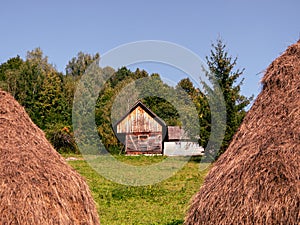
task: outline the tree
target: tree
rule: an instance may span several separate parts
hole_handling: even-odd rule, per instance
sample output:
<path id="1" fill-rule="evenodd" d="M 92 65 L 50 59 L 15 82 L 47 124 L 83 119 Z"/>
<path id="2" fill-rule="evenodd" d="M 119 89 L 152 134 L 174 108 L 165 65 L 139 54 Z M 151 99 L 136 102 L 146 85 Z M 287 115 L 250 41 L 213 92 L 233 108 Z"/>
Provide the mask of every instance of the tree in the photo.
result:
<path id="1" fill-rule="evenodd" d="M 104 76 L 107 76 L 108 79 L 103 86 L 100 91 L 95 108 L 95 120 L 100 138 L 103 145 L 109 151 L 114 154 L 121 153 L 123 149 L 122 145 L 115 135 L 113 129 L 112 124 L 115 120 L 120 118 L 114 118 L 120 116 L 118 112 L 121 110 L 117 105 L 117 109 L 116 115 L 112 113 L 111 108 L 113 107 L 115 99 L 117 98 L 120 92 L 126 85 L 130 84 L 133 80 L 133 74 L 130 70 L 125 67 L 123 67 L 115 71 L 111 68 L 104 68 L 102 71 Z M 126 103 L 122 106 L 126 107 Z"/>
<path id="2" fill-rule="evenodd" d="M 47 128 L 53 124 L 57 124 L 62 123 L 66 125 L 70 125 L 71 121 L 71 115 L 68 109 L 64 95 L 63 90 L 63 83 L 62 78 L 63 75 L 58 73 L 58 72 L 54 70 L 46 73 L 44 81 L 40 91 L 40 95 L 36 104 L 38 108 L 38 113 L 40 117 L 39 126 L 43 129 Z"/>
<path id="3" fill-rule="evenodd" d="M 124 146 L 120 142 L 114 134 L 112 125 L 122 117 L 137 100 L 140 100 L 156 114 L 165 121 L 167 125 L 177 125 L 181 124 L 177 110 L 168 99 L 173 99 L 176 103 L 176 93 L 174 89 L 163 82 L 158 74 L 149 75 L 146 71 L 138 69 L 134 72 L 125 67 L 122 67 L 115 72 L 105 84 L 100 92 L 95 109 L 95 121 L 98 128 L 98 132 L 102 142 L 106 149 L 112 153 L 120 153 L 124 150 Z"/>
<path id="4" fill-rule="evenodd" d="M 179 90 L 183 90 L 190 98 L 196 110 L 198 117 L 198 123 L 196 122 L 193 126 L 192 122 L 190 126 L 194 127 L 193 131 L 196 135 L 196 129 L 198 129 L 197 136 L 200 136 L 199 137 L 198 141 L 201 146 L 206 146 L 209 138 L 210 130 L 210 111 L 207 98 L 206 97 L 199 89 L 200 88 L 195 88 L 193 83 L 192 82 L 189 78 L 185 78 L 181 80 L 177 83 L 176 89 Z M 187 98 L 183 96 L 179 98 L 187 100 Z M 186 108 L 186 114 L 187 113 L 192 110 L 187 110 L 189 108 Z M 177 92 L 180 93 L 180 91 Z"/>
<path id="5" fill-rule="evenodd" d="M 0 65 L 0 88 L 11 93 L 18 102 L 24 107 L 31 118 L 39 127 L 45 131 L 47 136 L 52 143 L 56 146 L 57 143 L 64 144 L 63 148 L 67 146 L 65 141 L 69 141 L 72 136 L 72 130 L 70 126 L 71 122 L 71 111 L 66 102 L 63 79 L 64 76 L 56 70 L 54 66 L 48 62 L 48 57 L 43 55 L 43 51 L 39 48 L 27 52 L 26 60 L 24 61 L 18 56 L 10 59 L 6 62 Z M 68 133 L 64 130 L 62 133 L 62 128 L 70 127 Z M 74 152 L 74 146 L 70 146 Z M 55 135 L 57 134 L 64 134 L 62 135 Z M 60 140 L 59 138 L 66 138 Z"/>
<path id="6" fill-rule="evenodd" d="M 195 98 L 197 91 L 193 84 L 189 78 L 185 78 L 181 80 L 180 80 L 177 85 L 177 87 L 181 88 L 183 90 L 193 99 Z"/>
<path id="7" fill-rule="evenodd" d="M 78 81 L 86 71 L 93 62 L 100 60 L 100 54 L 98 53 L 94 54 L 96 55 L 87 54 L 89 53 L 84 53 L 80 51 L 77 55 L 77 56 L 72 58 L 68 63 L 66 67 L 66 74 L 63 79 L 64 83 L 64 94 L 71 114 L 72 105 L 73 107 L 73 100 L 76 86 L 78 82 Z"/>
<path id="8" fill-rule="evenodd" d="M 176 93 L 174 88 L 164 83 L 161 78 L 159 74 L 153 73 L 146 79 L 137 82 L 137 88 L 139 91 L 141 96 L 143 96 L 142 101 L 145 105 L 149 108 L 157 115 L 168 125 L 172 126 L 181 124 L 181 121 L 179 121 L 179 116 L 178 112 L 172 103 L 172 100 L 175 101 Z"/>
<path id="9" fill-rule="evenodd" d="M 237 130 L 243 119 L 246 113 L 245 107 L 251 103 L 249 102 L 253 99 L 253 95 L 249 98 L 243 96 L 240 92 L 242 84 L 243 84 L 244 78 L 240 79 L 241 75 L 243 74 L 244 70 L 234 69 L 237 63 L 237 57 L 233 58 L 229 56 L 227 51 L 226 46 L 221 39 L 217 39 L 216 44 L 212 44 L 212 49 L 209 56 L 206 57 L 207 64 L 209 69 L 209 73 L 207 73 L 210 80 L 214 80 L 215 78 L 216 83 L 212 82 L 214 84 L 219 86 L 223 94 L 224 99 L 226 107 L 226 127 L 225 136 L 220 150 L 218 156 L 224 152 L 228 146 L 233 136 Z"/>
<path id="10" fill-rule="evenodd" d="M 1 65 L 0 68 L 0 88 L 1 88 L 6 91 L 11 93 L 11 94 L 15 99 L 19 94 L 20 90 L 19 90 L 21 74 L 22 69 L 24 65 L 24 61 L 19 57 L 21 56 L 17 56 L 15 57 L 10 59 L 6 62 Z"/>
<path id="11" fill-rule="evenodd" d="M 80 51 L 77 55 L 78 56 L 74 57 L 71 59 L 66 67 L 66 74 L 67 76 L 70 75 L 76 78 L 80 77 L 84 74 L 86 70 L 95 60 L 99 60 L 100 59 L 100 55 L 101 54 L 97 53 L 94 55 L 84 53 Z"/>

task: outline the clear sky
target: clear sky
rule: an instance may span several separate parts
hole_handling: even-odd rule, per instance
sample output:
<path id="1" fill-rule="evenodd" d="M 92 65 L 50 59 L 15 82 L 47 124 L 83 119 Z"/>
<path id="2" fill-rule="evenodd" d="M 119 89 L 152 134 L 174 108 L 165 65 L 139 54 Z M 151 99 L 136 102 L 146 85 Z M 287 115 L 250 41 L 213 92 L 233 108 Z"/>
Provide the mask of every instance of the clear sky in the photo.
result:
<path id="1" fill-rule="evenodd" d="M 70 1 L 66 0 L 37 1 L 29 0 L 24 1 L 8 0 L 1 1 L 0 14 L 0 25 L 1 29 L 0 42 L 0 64 L 17 54 L 24 58 L 27 51 L 40 47 L 59 71 L 64 71 L 67 62 L 80 51 L 93 54 L 97 52 L 102 54 L 120 45 L 130 42 L 145 40 L 162 40 L 176 43 L 189 49 L 204 59 L 209 53 L 212 44 L 220 35 L 227 45 L 230 55 L 238 57 L 238 68 L 245 68 L 244 76 L 245 80 L 242 90 L 243 95 L 259 94 L 260 88 L 259 82 L 262 76 L 262 71 L 291 44 L 297 41 L 300 37 L 300 0 L 205 0 L 207 1 L 193 0 L 188 1 L 154 0 L 149 1 L 135 0 L 118 1 L 74 0 Z"/>

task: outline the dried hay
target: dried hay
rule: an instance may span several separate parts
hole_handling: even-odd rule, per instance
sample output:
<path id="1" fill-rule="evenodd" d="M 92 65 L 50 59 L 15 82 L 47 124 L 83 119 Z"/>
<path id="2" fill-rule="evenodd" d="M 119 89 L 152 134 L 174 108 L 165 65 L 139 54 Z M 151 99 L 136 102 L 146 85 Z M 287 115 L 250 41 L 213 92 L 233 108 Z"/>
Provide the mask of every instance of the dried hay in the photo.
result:
<path id="1" fill-rule="evenodd" d="M 0 90 L 0 133 L 1 137 L 0 142 L 0 224 L 95 224 L 99 224 L 99 220 L 94 202 L 87 185 L 81 176 L 67 165 L 65 161 L 53 148 L 46 139 L 44 134 L 30 119 L 23 108 L 8 94 Z"/>
<path id="2" fill-rule="evenodd" d="M 300 224 L 300 41 L 287 49 L 285 53 L 275 60 L 268 68 L 262 81 L 263 89 L 248 113 L 227 151 L 221 156 L 207 176 L 203 185 L 193 200 L 184 224 L 294 224 Z"/>

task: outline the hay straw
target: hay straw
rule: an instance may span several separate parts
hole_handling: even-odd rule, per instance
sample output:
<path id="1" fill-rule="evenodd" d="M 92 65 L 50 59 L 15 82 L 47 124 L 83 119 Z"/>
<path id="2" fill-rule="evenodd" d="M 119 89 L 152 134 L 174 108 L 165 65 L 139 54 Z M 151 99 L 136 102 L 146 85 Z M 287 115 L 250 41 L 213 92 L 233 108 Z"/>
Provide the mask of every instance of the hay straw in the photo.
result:
<path id="1" fill-rule="evenodd" d="M 99 224 L 99 220 L 94 202 L 86 183 L 80 175 L 67 165 L 65 161 L 53 148 L 46 139 L 44 134 L 31 120 L 23 108 L 10 95 L 5 92 L 0 90 L 0 196 L 0 224 L 65 224 Z"/>
<path id="2" fill-rule="evenodd" d="M 187 225 L 205 224 L 300 224 L 300 40 L 291 46 L 269 66 L 262 80 L 263 88 L 232 141 L 226 152 L 221 156 L 207 176 L 203 185 L 193 199 L 185 221 Z"/>

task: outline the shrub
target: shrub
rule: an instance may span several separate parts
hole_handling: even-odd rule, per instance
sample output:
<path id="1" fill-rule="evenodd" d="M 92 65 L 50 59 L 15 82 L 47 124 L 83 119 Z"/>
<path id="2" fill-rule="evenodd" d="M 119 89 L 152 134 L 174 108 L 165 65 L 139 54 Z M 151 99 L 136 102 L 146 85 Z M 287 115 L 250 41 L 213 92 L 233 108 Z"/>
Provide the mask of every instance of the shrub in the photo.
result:
<path id="1" fill-rule="evenodd" d="M 62 125 L 58 124 L 60 125 L 55 125 L 51 127 L 46 130 L 46 135 L 48 139 L 54 147 L 59 153 L 79 153 L 75 140 L 74 135 L 70 126 L 66 126 Z"/>

